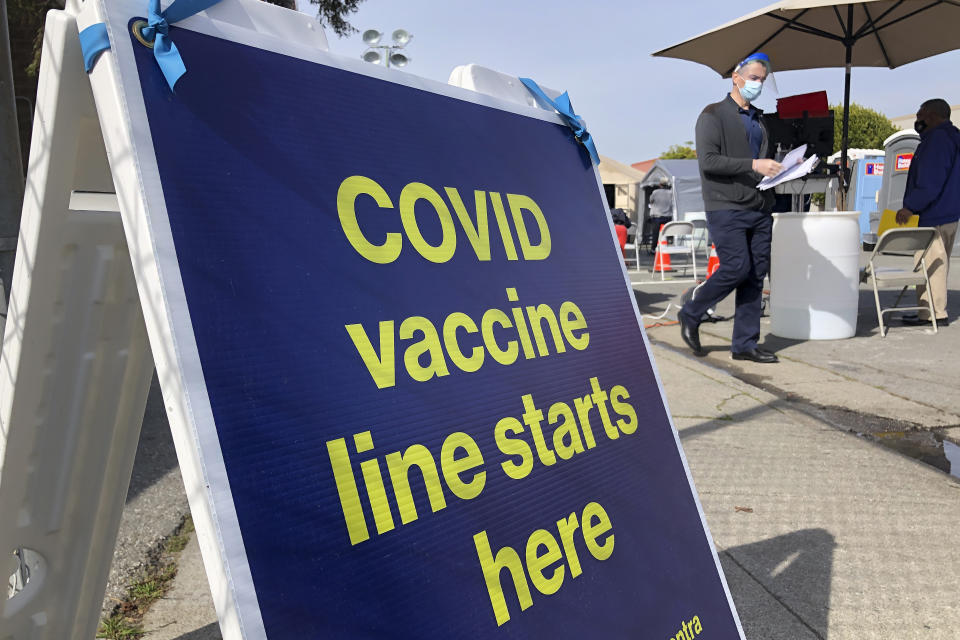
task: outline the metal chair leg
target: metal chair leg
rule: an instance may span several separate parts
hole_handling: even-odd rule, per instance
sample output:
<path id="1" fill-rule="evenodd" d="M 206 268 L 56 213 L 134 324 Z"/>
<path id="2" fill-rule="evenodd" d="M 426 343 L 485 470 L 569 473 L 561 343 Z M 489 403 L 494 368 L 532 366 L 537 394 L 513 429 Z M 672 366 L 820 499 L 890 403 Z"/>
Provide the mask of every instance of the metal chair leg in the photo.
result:
<path id="1" fill-rule="evenodd" d="M 930 288 L 929 279 L 926 268 L 924 259 L 921 259 L 921 263 L 925 277 L 925 281 L 928 303 L 927 303 L 929 311 L 931 323 L 935 334 L 938 332 L 937 322 L 934 309 L 932 302 L 933 298 L 933 293 Z"/>
<path id="2" fill-rule="evenodd" d="M 871 282 L 873 286 L 875 301 L 878 317 L 878 321 L 881 333 L 881 337 L 885 337 L 886 331 L 884 324 L 882 309 L 880 303 L 878 290 L 875 278 L 871 277 Z M 871 263 L 871 274 L 873 271 L 873 266 Z"/>

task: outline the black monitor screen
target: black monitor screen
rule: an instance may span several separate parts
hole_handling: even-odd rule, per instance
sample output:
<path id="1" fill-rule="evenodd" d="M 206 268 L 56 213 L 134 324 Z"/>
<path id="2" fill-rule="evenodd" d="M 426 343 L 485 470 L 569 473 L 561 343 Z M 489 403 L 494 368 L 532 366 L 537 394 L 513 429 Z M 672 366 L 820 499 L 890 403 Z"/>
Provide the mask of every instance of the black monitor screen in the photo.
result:
<path id="1" fill-rule="evenodd" d="M 781 149 L 785 151 L 803 144 L 808 144 L 807 156 L 814 154 L 822 158 L 831 155 L 834 151 L 834 113 L 830 110 L 830 115 L 826 117 L 815 117 L 782 119 L 778 118 L 776 113 L 766 115 L 765 120 L 770 136 L 770 146 L 772 150 L 776 150 L 779 143 Z"/>

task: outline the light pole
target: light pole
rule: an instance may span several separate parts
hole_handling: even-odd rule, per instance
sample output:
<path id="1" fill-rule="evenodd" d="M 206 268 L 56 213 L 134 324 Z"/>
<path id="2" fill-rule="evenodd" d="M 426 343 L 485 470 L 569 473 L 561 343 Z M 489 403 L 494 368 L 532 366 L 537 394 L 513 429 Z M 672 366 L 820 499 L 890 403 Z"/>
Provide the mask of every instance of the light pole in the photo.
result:
<path id="1" fill-rule="evenodd" d="M 388 68 L 392 65 L 396 67 L 406 66 L 411 60 L 408 56 L 400 51 L 409 43 L 413 36 L 403 29 L 394 30 L 392 34 L 393 44 L 380 44 L 383 34 L 375 29 L 363 31 L 362 40 L 369 46 L 360 57 L 365 61 L 375 64 L 380 64 L 382 59 L 384 65 Z"/>

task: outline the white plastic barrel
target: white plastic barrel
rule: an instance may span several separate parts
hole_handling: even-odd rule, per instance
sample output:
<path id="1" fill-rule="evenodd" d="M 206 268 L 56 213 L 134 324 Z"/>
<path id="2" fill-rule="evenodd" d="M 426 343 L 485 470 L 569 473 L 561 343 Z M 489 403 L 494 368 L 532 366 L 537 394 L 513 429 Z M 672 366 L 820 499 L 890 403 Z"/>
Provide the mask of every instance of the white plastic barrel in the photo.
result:
<path id="1" fill-rule="evenodd" d="M 858 305 L 860 243 L 859 211 L 826 211 L 822 212 L 774 214 L 770 278 L 770 295 L 771 333 L 789 339 L 818 340 L 850 338 L 855 335 Z"/>

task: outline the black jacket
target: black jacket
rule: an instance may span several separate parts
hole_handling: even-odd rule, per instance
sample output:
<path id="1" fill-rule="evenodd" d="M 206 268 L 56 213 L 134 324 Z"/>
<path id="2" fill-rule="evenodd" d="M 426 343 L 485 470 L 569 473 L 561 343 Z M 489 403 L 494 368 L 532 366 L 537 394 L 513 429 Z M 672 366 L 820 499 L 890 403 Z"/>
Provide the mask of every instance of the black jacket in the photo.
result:
<path id="1" fill-rule="evenodd" d="M 706 210 L 738 210 L 771 211 L 775 196 L 772 190 L 760 191 L 755 188 L 763 176 L 752 170 L 753 154 L 737 103 L 728 95 L 724 100 L 707 106 L 698 118 L 696 125 L 696 147 L 702 183 L 702 194 Z M 761 112 L 760 119 L 763 135 L 759 158 L 767 158 L 769 149 L 769 135 Z"/>

